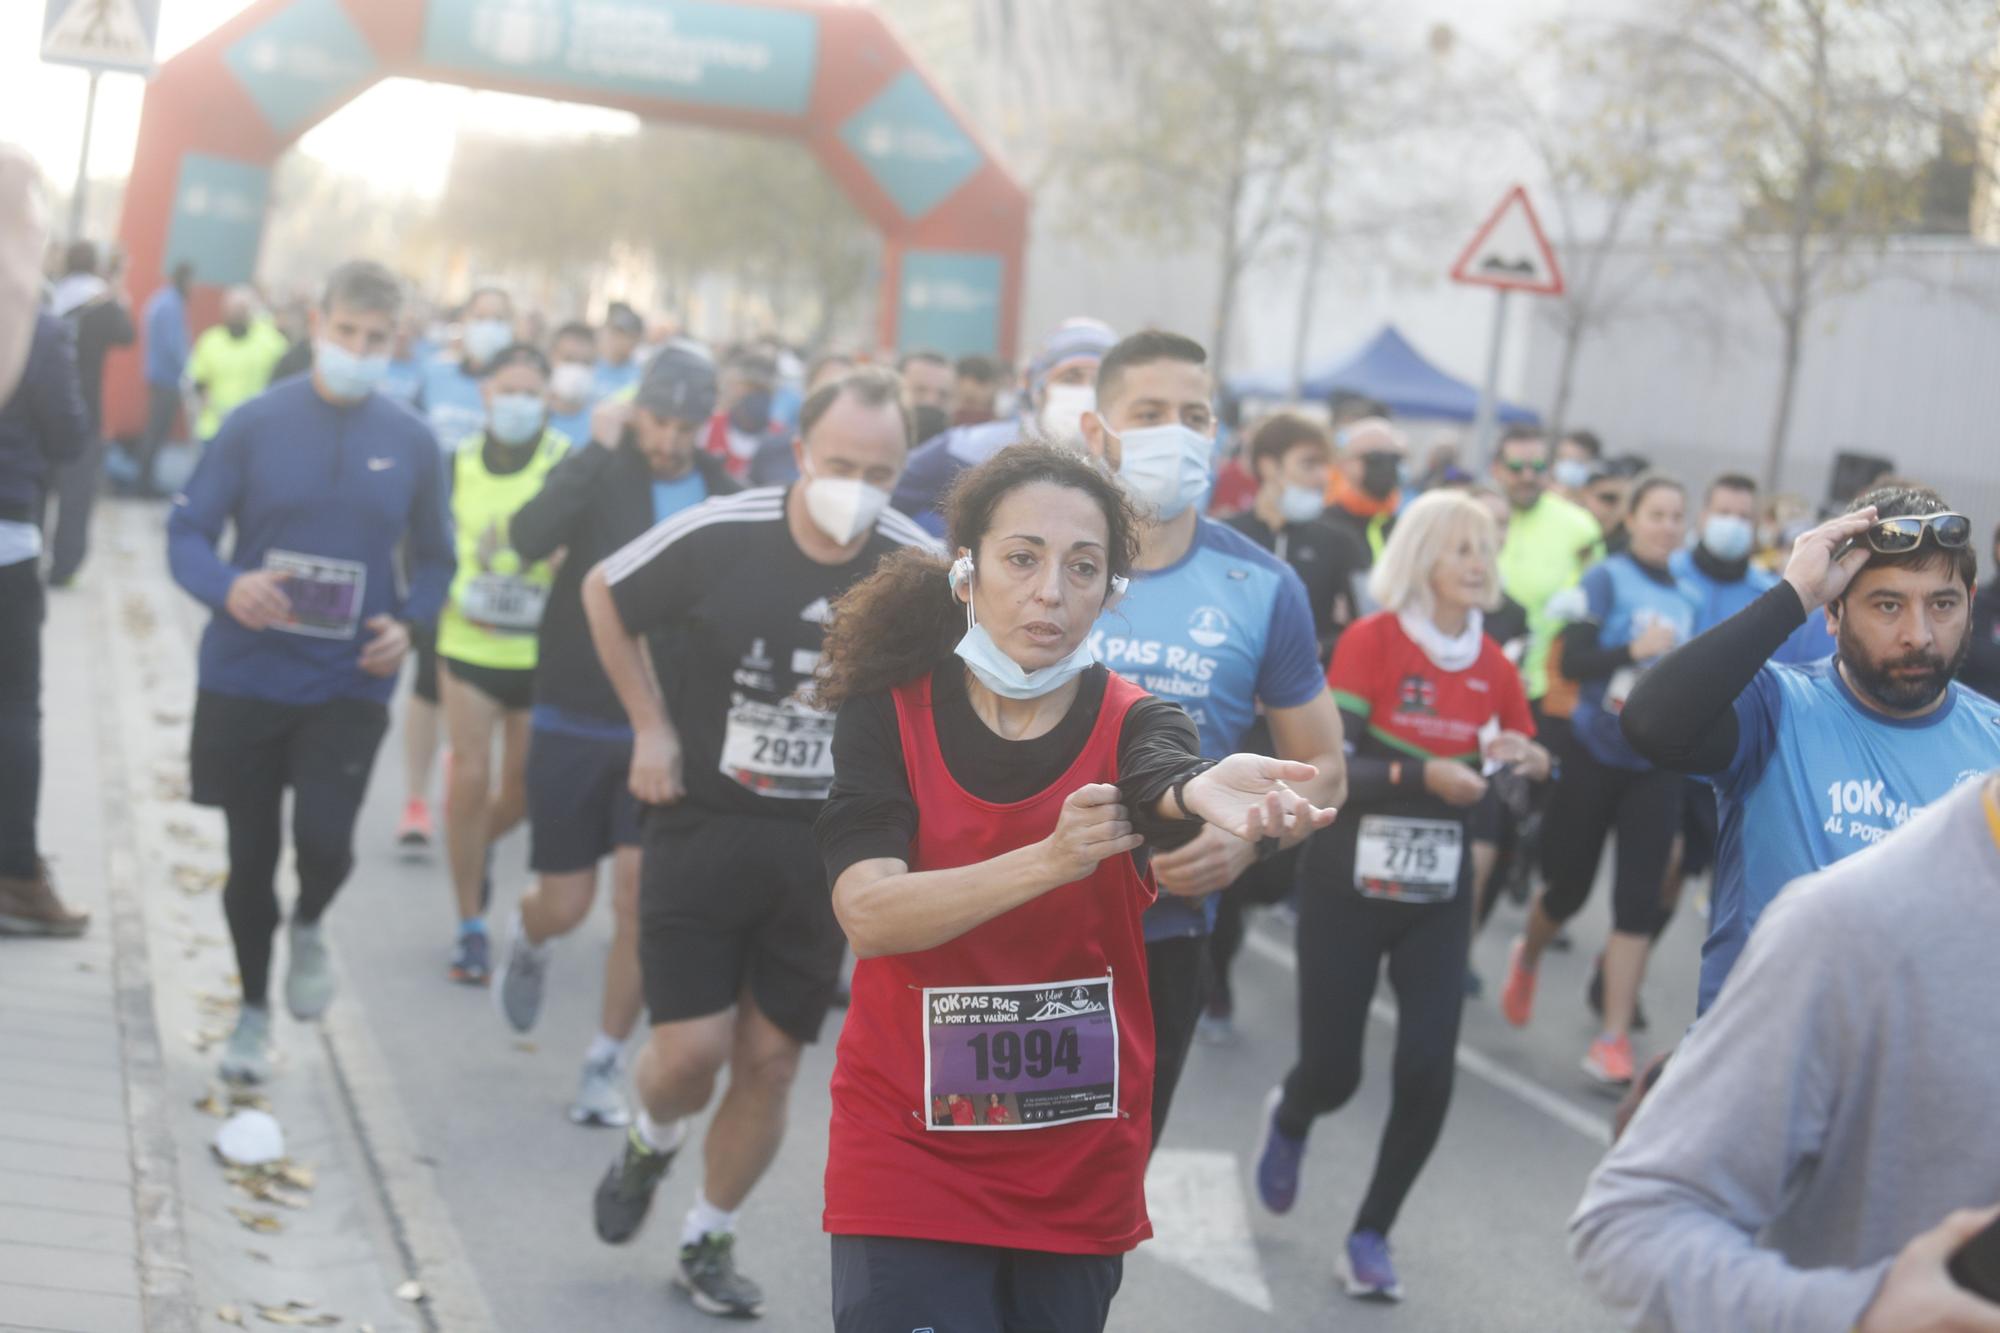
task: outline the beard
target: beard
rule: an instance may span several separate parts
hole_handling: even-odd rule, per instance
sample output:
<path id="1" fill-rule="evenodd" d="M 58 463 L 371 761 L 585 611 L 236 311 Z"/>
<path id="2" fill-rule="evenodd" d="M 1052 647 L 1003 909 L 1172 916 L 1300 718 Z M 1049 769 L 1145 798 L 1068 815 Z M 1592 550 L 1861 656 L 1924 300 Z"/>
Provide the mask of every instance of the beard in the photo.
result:
<path id="1" fill-rule="evenodd" d="M 1919 652 L 1881 661 L 1870 659 L 1857 637 L 1849 632 L 1847 619 L 1843 614 L 1836 635 L 1838 656 L 1853 686 L 1883 708 L 1898 712 L 1915 712 L 1929 707 L 1941 696 L 1970 653 L 1972 635 L 1964 634 L 1950 661 L 1936 652 Z M 1924 667 L 1922 675 L 1897 675 L 1901 670 Z"/>

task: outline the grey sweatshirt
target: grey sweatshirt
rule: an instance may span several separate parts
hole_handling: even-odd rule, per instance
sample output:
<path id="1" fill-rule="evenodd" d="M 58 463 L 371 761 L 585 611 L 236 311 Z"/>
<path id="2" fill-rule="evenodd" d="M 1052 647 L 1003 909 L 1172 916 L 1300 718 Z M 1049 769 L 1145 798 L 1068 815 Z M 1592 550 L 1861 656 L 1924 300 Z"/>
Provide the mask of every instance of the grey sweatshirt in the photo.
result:
<path id="1" fill-rule="evenodd" d="M 1954 1209 L 2000 1204 L 2000 848 L 1981 781 L 1967 781 L 1883 842 L 1788 888 L 1761 921 L 1718 1001 L 1681 1047 L 1626 1134 L 1597 1170 L 1570 1225 L 1572 1250 L 1588 1285 L 1632 1328 L 1677 1333 L 1845 1333 L 1860 1320 L 1895 1253 Z"/>

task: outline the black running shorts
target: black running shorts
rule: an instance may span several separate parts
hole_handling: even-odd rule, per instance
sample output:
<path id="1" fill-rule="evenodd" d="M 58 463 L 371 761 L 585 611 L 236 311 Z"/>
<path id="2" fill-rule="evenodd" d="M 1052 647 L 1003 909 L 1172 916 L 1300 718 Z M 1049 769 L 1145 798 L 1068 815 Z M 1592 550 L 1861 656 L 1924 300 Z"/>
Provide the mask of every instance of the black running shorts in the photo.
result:
<path id="1" fill-rule="evenodd" d="M 655 811 L 644 821 L 640 951 L 646 1001 L 653 1024 L 689 1020 L 727 1011 L 747 988 L 760 1010 L 781 1030 L 802 1043 L 815 1042 L 836 990 L 845 942 L 834 912 L 811 821 L 706 813 L 686 807 Z"/>
<path id="2" fill-rule="evenodd" d="M 531 730 L 526 772 L 531 869 L 540 874 L 565 874 L 588 870 L 618 848 L 641 846 L 638 805 L 628 786 L 633 742 L 585 736 L 537 727 Z"/>

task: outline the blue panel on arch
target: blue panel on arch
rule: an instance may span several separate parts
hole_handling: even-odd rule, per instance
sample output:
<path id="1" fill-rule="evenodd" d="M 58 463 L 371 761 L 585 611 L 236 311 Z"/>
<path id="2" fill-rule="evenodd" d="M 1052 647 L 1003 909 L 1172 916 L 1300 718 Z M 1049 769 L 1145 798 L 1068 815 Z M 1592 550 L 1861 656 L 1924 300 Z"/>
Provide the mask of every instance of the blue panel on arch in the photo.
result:
<path id="1" fill-rule="evenodd" d="M 900 274 L 898 338 L 903 349 L 926 348 L 953 357 L 971 354 L 998 354 L 1004 261 L 1000 255 L 969 252 L 914 250 L 903 253 Z"/>
<path id="2" fill-rule="evenodd" d="M 927 214 L 981 168 L 985 156 L 916 72 L 906 70 L 844 123 L 839 134 L 906 218 L 915 219 Z"/>
<path id="3" fill-rule="evenodd" d="M 163 271 L 182 261 L 191 262 L 198 282 L 225 286 L 252 281 L 269 197 L 270 170 L 264 166 L 193 152 L 183 158 L 171 208 Z"/>
<path id="4" fill-rule="evenodd" d="M 535 81 L 593 91 L 657 97 L 698 105 L 802 116 L 810 104 L 818 51 L 818 19 L 809 13 L 708 0 L 428 0 L 423 50 L 426 61 L 443 69 Z"/>
<path id="5" fill-rule="evenodd" d="M 376 77 L 379 64 L 376 54 L 336 0 L 298 0 L 231 44 L 223 58 L 275 132 L 285 136 L 345 101 Z"/>

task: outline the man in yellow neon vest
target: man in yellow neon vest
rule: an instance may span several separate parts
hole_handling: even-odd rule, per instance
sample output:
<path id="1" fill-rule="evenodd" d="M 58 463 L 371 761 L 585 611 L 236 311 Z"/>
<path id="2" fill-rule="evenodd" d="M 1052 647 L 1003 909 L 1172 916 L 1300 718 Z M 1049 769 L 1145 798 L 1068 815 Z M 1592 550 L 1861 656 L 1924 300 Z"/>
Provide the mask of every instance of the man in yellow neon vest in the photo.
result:
<path id="1" fill-rule="evenodd" d="M 569 439 L 547 426 L 548 359 L 537 348 L 520 343 L 503 349 L 484 366 L 482 392 L 488 418 L 484 430 L 468 438 L 447 458 L 451 512 L 456 533 L 457 569 L 437 631 L 442 701 L 452 758 L 447 781 L 446 846 L 459 927 L 449 978 L 467 986 L 488 984 L 491 961 L 484 913 L 491 894 L 490 849 L 526 812 L 526 764 L 538 628 L 554 573 L 546 560 L 524 566 L 507 537 L 511 516 L 539 492 L 546 478 L 570 447 Z M 500 772 L 494 775 L 490 758 L 496 731 L 502 738 Z"/>
<path id="2" fill-rule="evenodd" d="M 216 435 L 223 419 L 241 403 L 263 392 L 272 379 L 273 371 L 287 350 L 286 338 L 268 319 L 256 315 L 256 294 L 245 285 L 231 288 L 224 298 L 223 321 L 204 331 L 195 341 L 186 373 L 200 394 L 201 408 L 195 432 L 204 443 Z"/>

